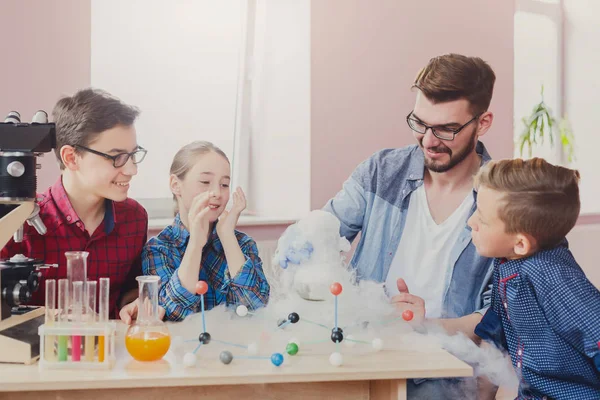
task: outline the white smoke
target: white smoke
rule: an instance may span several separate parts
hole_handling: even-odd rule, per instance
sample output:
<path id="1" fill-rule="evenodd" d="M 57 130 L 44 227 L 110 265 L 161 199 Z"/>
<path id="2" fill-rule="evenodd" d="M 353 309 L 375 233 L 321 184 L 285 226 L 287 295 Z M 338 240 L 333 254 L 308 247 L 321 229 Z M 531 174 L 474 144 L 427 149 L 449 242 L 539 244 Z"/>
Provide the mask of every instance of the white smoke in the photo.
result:
<path id="1" fill-rule="evenodd" d="M 336 346 L 330 341 L 331 331 L 335 324 L 335 296 L 330 293 L 330 284 L 338 281 L 344 289 L 338 297 L 338 327 L 343 328 L 345 339 L 349 336 L 368 345 L 375 339 L 382 339 L 384 349 L 401 349 L 426 352 L 436 350 L 441 346 L 460 359 L 473 366 L 476 376 L 486 376 L 496 385 L 514 387 L 517 381 L 509 360 L 504 354 L 494 347 L 481 348 L 463 335 L 449 335 L 440 327 L 424 335 L 414 332 L 410 325 L 401 319 L 385 293 L 383 284 L 364 280 L 356 283 L 354 271 L 348 268 L 343 253 L 350 250 L 350 243 L 344 238 L 339 236 L 340 222 L 332 215 L 322 211 L 313 211 L 305 218 L 288 228 L 279 240 L 273 263 L 282 270 L 270 281 L 271 297 L 268 306 L 243 318 L 236 315 L 234 309 L 221 306 L 205 314 L 207 330 L 215 339 L 244 345 L 257 345 L 261 354 L 282 353 L 289 359 L 285 352 L 285 346 L 290 339 L 306 344 L 312 349 L 319 346 Z M 172 334 L 190 340 L 188 351 L 198 344 L 194 341 L 202 330 L 202 316 L 196 313 L 181 324 L 174 325 Z M 301 322 L 278 329 L 278 322 L 286 320 L 293 311 L 299 315 Z M 308 346 L 300 344 L 301 351 L 306 351 Z M 211 346 L 223 350 L 227 345 Z M 239 347 L 234 349 L 239 353 L 246 351 Z M 374 351 L 370 344 L 365 351 Z M 210 350 L 203 350 L 202 354 L 210 354 Z"/>

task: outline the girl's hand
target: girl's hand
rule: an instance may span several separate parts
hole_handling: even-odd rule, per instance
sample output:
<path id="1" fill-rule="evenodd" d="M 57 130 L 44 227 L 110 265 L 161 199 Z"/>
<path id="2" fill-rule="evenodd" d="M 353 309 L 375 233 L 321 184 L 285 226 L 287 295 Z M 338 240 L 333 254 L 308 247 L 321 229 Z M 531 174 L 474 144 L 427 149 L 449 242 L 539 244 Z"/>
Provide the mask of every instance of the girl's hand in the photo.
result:
<path id="1" fill-rule="evenodd" d="M 238 222 L 238 220 L 242 212 L 246 207 L 246 200 L 245 195 L 242 189 L 238 187 L 233 194 L 233 205 L 230 211 L 224 211 L 221 215 L 219 219 L 216 227 L 219 237 L 229 234 L 233 233 Z"/>
<path id="2" fill-rule="evenodd" d="M 188 213 L 188 217 L 190 234 L 190 240 L 202 247 L 206 244 L 210 231 L 210 223 L 208 215 L 210 211 L 209 202 L 212 192 L 207 191 L 197 195 L 194 199 Z"/>

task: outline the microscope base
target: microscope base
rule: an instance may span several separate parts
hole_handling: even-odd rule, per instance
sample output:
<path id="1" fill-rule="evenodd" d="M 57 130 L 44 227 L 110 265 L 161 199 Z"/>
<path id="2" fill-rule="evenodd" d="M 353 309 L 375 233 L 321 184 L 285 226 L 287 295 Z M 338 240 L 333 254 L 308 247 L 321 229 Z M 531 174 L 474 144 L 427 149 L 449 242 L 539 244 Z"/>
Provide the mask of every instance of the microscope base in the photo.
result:
<path id="1" fill-rule="evenodd" d="M 34 364 L 39 358 L 40 354 L 40 337 L 38 333 L 38 327 L 44 324 L 45 316 L 45 307 L 37 307 L 26 313 L 21 315 L 14 315 L 7 319 L 0 321 L 0 347 L 2 351 L 0 354 L 0 363 Z"/>

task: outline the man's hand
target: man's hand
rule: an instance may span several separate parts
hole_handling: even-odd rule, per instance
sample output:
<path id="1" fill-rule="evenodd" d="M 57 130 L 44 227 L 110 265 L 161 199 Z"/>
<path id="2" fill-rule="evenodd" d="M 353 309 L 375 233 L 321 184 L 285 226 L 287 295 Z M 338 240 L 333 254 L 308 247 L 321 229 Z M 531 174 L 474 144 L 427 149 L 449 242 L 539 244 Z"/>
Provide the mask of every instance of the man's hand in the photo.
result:
<path id="1" fill-rule="evenodd" d="M 138 312 L 138 298 L 132 302 L 126 305 L 120 310 L 119 315 L 120 319 L 128 325 L 132 324 L 132 321 L 136 319 Z M 161 320 L 164 318 L 166 311 L 162 306 L 158 306 L 158 315 Z"/>
<path id="2" fill-rule="evenodd" d="M 460 332 L 464 333 L 469 338 L 477 343 L 478 338 L 474 333 L 475 327 L 482 320 L 482 315 L 476 312 L 457 318 L 433 319 L 425 319 L 425 301 L 420 297 L 410 294 L 405 281 L 401 277 L 397 281 L 397 286 L 400 293 L 392 298 L 391 301 L 399 312 L 410 310 L 414 313 L 413 320 L 408 322 L 418 330 L 418 328 L 425 328 L 425 323 L 438 325 L 445 330 L 448 335 L 454 335 Z"/>
<path id="3" fill-rule="evenodd" d="M 224 237 L 229 234 L 233 234 L 239 218 L 242 212 L 246 207 L 246 200 L 245 195 L 242 189 L 238 187 L 233 194 L 233 205 L 230 211 L 223 211 L 218 221 L 216 228 L 218 234 L 220 238 Z"/>
<path id="4" fill-rule="evenodd" d="M 402 312 L 406 310 L 411 310 L 413 313 L 413 319 L 410 323 L 420 325 L 425 321 L 425 303 L 423 299 L 415 295 L 410 294 L 406 282 L 400 277 L 397 281 L 397 286 L 400 293 L 392 298 L 391 302 L 395 305 L 396 309 Z"/>

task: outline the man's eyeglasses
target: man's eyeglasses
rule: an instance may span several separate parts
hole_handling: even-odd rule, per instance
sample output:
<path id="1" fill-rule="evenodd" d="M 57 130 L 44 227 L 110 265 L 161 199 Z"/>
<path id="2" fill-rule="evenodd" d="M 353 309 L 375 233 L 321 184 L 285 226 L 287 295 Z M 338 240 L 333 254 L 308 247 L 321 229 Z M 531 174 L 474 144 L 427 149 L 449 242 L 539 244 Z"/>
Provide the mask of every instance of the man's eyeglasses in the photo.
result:
<path id="1" fill-rule="evenodd" d="M 460 132 L 467 126 L 480 117 L 483 113 L 478 114 L 466 123 L 458 128 L 454 129 L 442 126 L 432 126 L 428 125 L 417 119 L 413 115 L 413 111 L 411 111 L 406 118 L 409 127 L 414 131 L 420 134 L 426 134 L 427 129 L 431 129 L 434 136 L 441 140 L 450 141 L 454 140 L 455 136 Z"/>
<path id="2" fill-rule="evenodd" d="M 143 161 L 148 151 L 141 147 L 138 147 L 135 151 L 128 153 L 120 153 L 115 155 L 111 155 L 94 150 L 84 146 L 78 145 L 74 145 L 73 147 L 92 153 L 110 160 L 112 160 L 114 168 L 119 168 L 123 166 L 128 162 L 129 158 L 132 158 L 133 164 L 138 164 Z"/>

